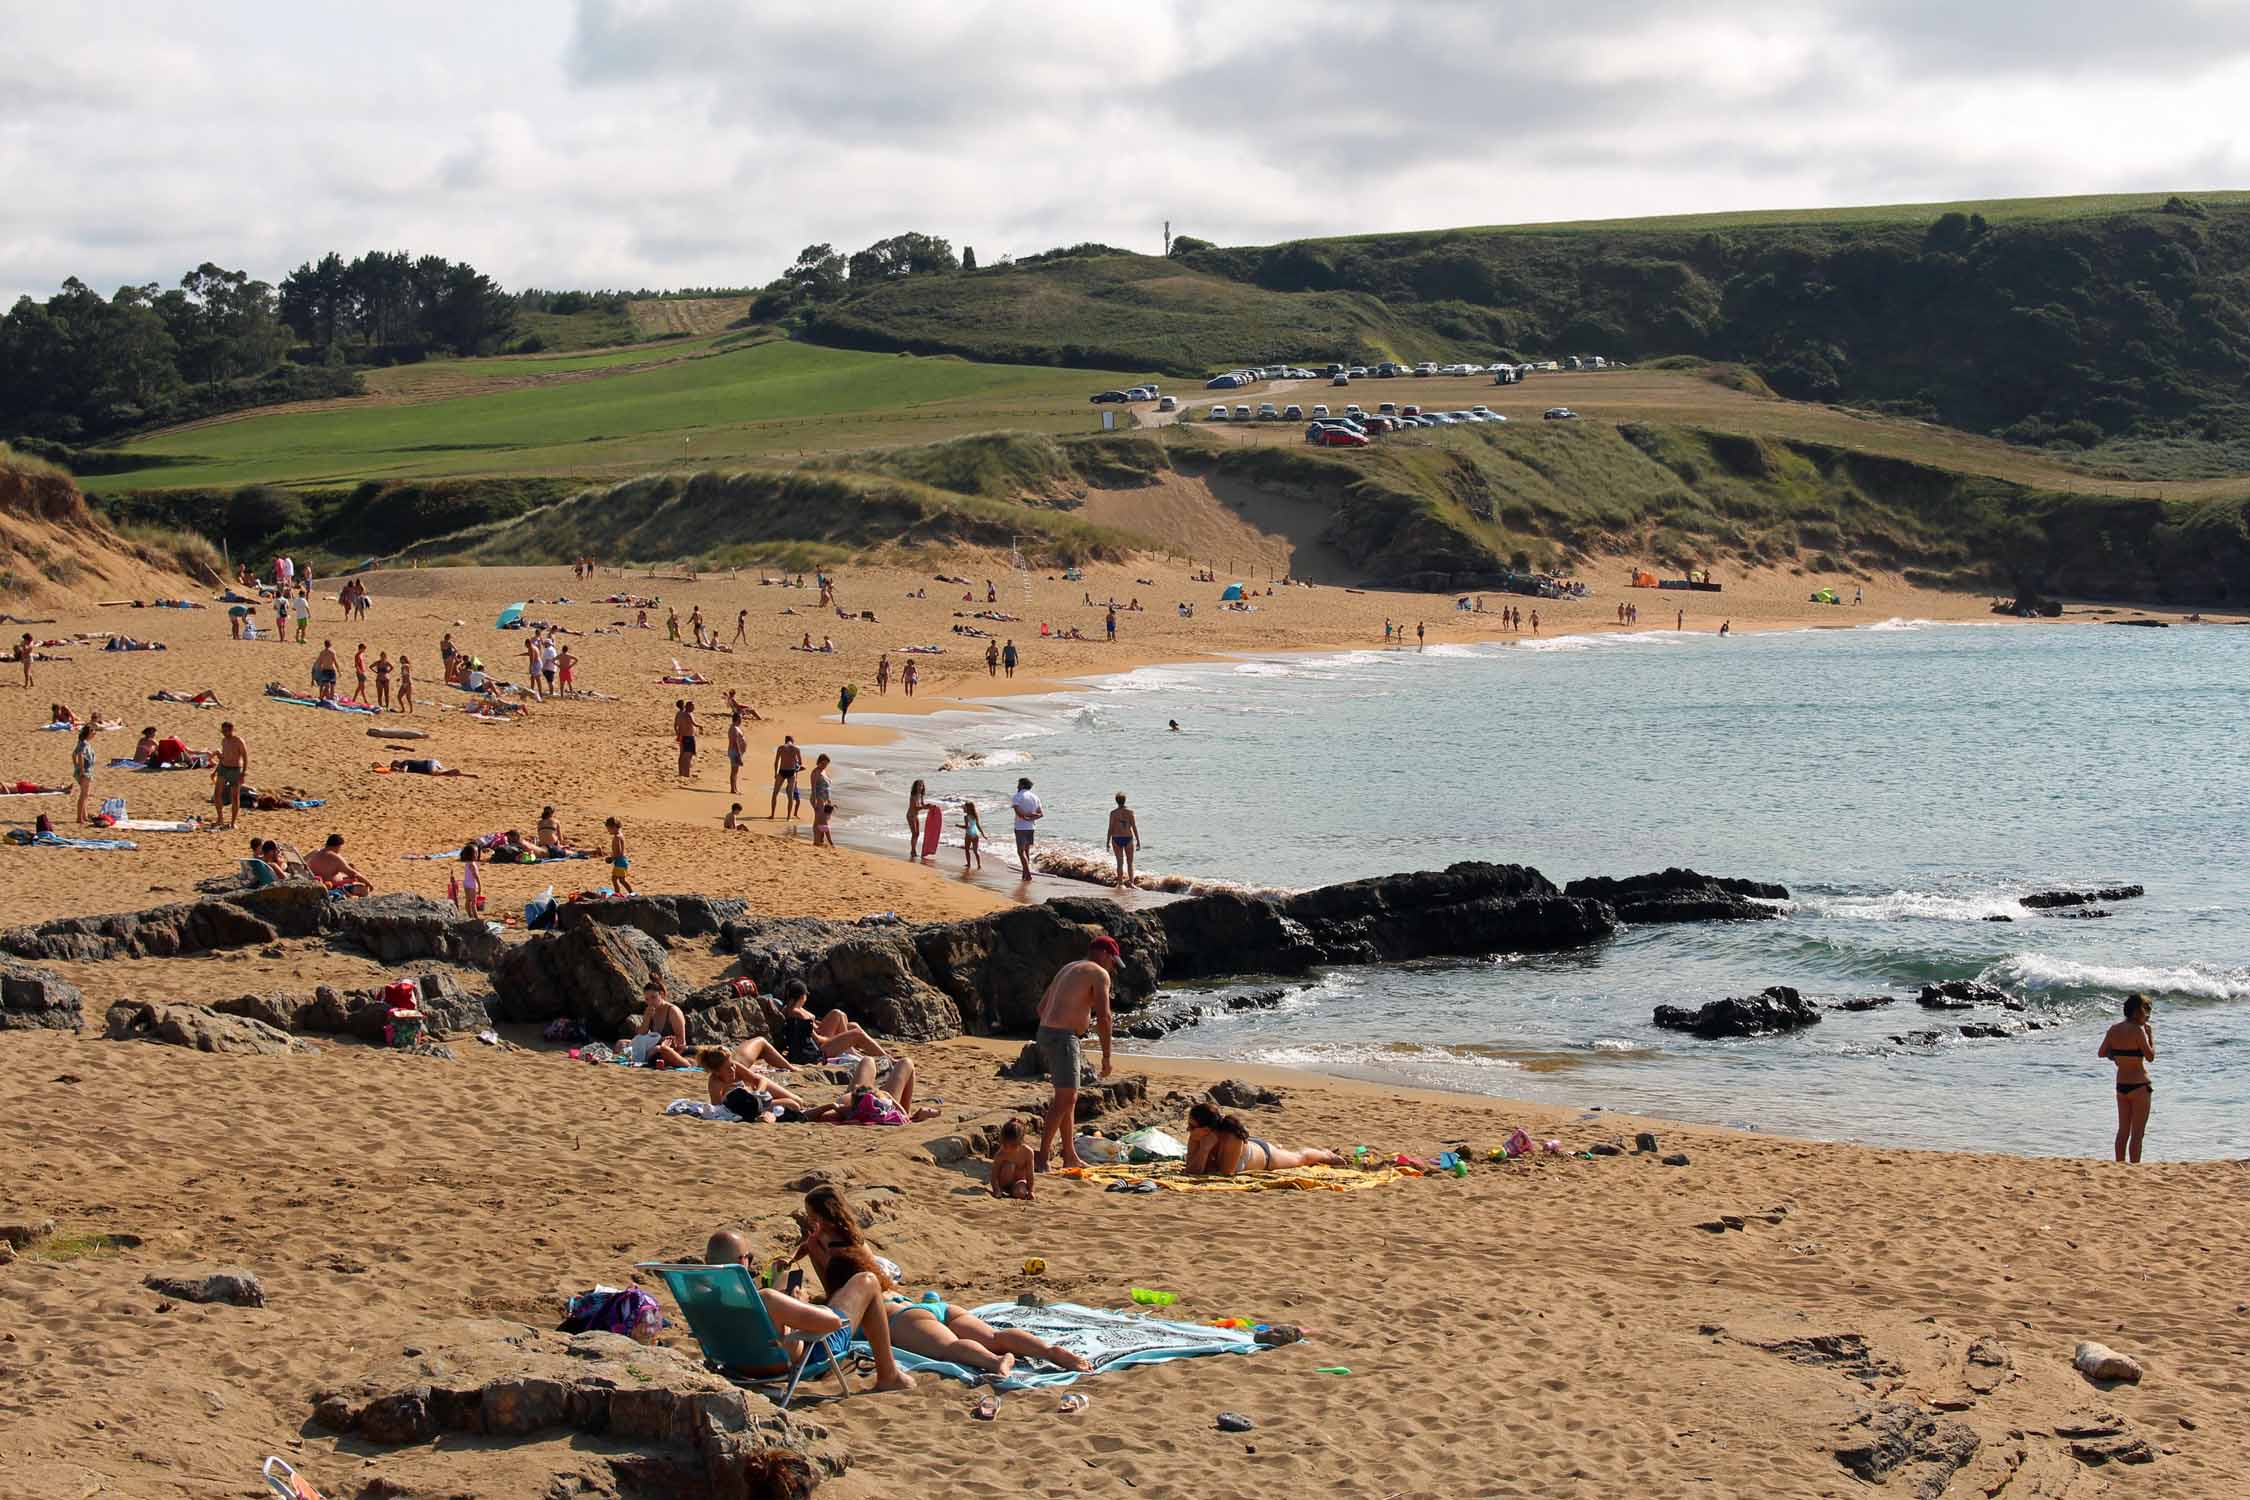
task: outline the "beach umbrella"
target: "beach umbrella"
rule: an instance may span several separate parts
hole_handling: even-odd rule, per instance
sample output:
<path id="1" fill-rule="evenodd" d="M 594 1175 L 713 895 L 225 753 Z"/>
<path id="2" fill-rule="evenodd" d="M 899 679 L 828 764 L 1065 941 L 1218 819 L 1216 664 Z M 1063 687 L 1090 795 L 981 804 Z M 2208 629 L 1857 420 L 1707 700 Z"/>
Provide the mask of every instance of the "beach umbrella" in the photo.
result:
<path id="1" fill-rule="evenodd" d="M 523 601 L 508 606 L 501 611 L 495 622 L 495 628 L 507 628 L 520 622 L 526 606 Z"/>
<path id="2" fill-rule="evenodd" d="M 1222 595 L 1222 601 L 1240 601 L 1243 597 L 1243 585 L 1239 582 L 1234 582 L 1227 586 Z"/>

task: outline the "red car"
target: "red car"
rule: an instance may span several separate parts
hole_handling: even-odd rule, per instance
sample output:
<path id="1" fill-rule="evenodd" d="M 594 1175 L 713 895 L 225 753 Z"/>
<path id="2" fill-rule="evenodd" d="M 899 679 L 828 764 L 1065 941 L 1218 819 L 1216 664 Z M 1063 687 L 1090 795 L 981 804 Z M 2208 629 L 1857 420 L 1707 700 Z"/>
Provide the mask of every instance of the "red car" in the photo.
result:
<path id="1" fill-rule="evenodd" d="M 1337 447 L 1361 447 L 1370 445 L 1370 438 L 1339 427 L 1324 428 L 1317 440 L 1320 446 Z"/>

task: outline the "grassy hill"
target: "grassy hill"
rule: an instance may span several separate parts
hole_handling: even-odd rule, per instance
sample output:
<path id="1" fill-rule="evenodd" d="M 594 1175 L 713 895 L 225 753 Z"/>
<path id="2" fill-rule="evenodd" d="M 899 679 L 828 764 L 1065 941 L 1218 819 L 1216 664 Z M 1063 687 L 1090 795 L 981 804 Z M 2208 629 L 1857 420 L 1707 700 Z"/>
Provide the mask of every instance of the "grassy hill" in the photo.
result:
<path id="1" fill-rule="evenodd" d="M 854 347 L 946 350 L 974 357 L 1069 364 L 1124 360 L 1182 374 L 1270 359 L 1608 356 L 1639 361 L 1672 354 L 1743 363 L 1785 397 L 1868 407 L 2084 457 L 2118 473 L 2185 478 L 2250 472 L 2250 194 L 2142 195 L 1714 215 L 1367 235 L 1228 249 L 1188 239 L 1166 260 L 1122 254 L 1059 255 L 967 273 L 907 277 L 818 308 L 804 324 L 806 337 Z"/>

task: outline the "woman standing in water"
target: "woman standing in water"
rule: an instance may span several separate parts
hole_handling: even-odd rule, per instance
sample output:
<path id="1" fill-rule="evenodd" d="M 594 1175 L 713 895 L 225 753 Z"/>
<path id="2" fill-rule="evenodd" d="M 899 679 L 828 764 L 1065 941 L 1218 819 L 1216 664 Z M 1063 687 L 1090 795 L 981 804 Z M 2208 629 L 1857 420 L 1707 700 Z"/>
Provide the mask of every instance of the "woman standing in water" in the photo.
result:
<path id="1" fill-rule="evenodd" d="M 2115 1062 L 2118 1123 L 2114 1146 L 2116 1161 L 2140 1163 L 2145 1132 L 2153 1101 L 2153 1087 L 2146 1064 L 2156 1057 L 2150 1001 L 2137 992 L 2129 995 L 2124 1004 L 2124 1020 L 2109 1027 L 2097 1055 Z"/>

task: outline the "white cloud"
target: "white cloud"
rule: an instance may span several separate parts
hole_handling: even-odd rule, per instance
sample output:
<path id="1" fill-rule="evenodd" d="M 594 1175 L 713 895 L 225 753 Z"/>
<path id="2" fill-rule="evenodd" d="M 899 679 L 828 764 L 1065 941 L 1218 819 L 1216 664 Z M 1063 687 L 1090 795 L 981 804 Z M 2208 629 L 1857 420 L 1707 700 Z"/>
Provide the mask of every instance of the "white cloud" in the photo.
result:
<path id="1" fill-rule="evenodd" d="M 1283 8 L 1147 1 L 1128 7 L 850 0 L 790 8 L 713 0 L 487 0 L 472 7 L 422 0 L 351 10 L 266 0 L 183 9 L 153 0 L 80 8 L 0 0 L 0 163 L 11 211 L 0 219 L 0 297 L 46 293 L 72 273 L 99 287 L 176 277 L 207 258 L 273 278 L 328 249 L 404 248 L 467 258 L 511 286 L 649 286 L 762 282 L 814 240 L 848 248 L 912 227 L 975 246 L 984 260 L 1092 238 L 1153 251 L 1163 223 L 1222 243 L 1418 227 L 1760 207 L 2232 185 L 2250 159 L 2250 7 L 2221 0 L 1613 0 L 1602 6 L 1445 0 L 1390 6 L 1307 0 Z"/>

